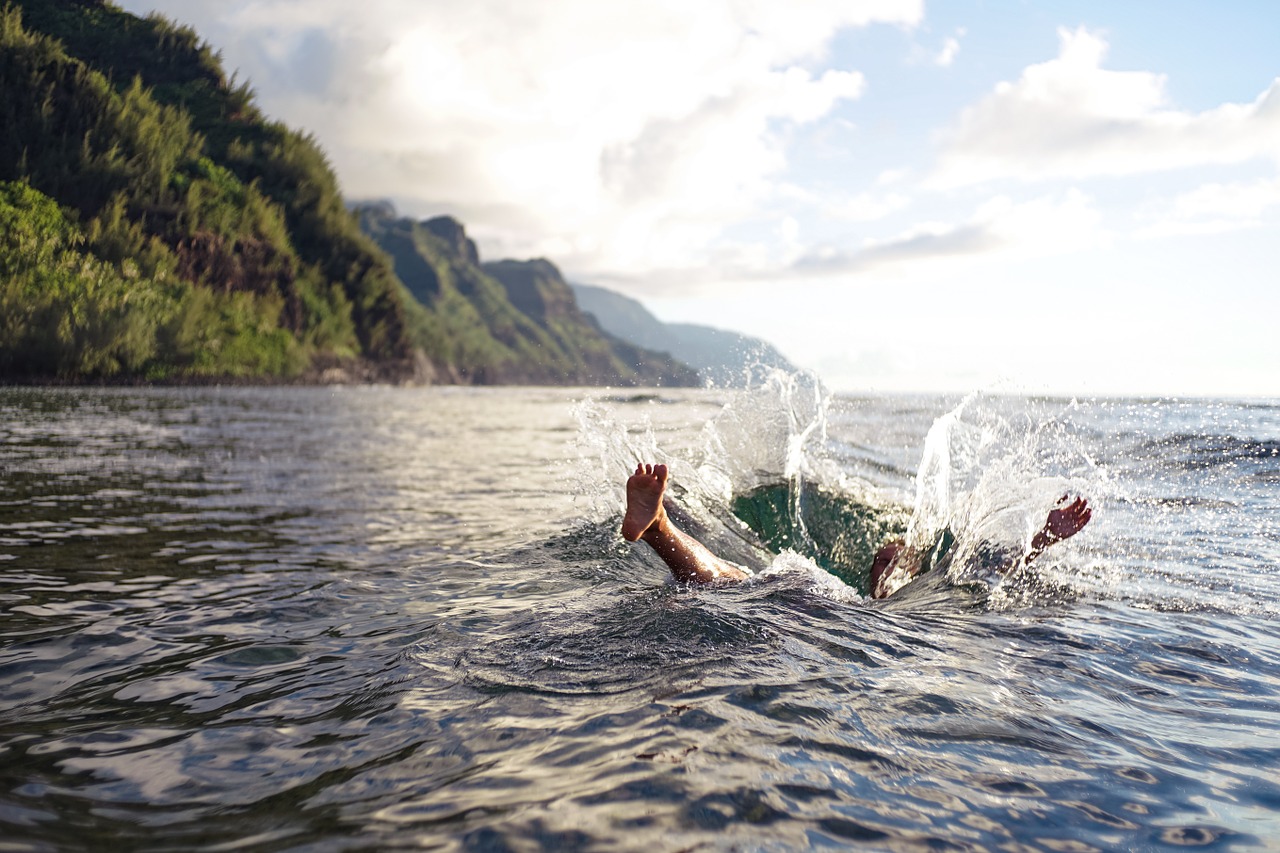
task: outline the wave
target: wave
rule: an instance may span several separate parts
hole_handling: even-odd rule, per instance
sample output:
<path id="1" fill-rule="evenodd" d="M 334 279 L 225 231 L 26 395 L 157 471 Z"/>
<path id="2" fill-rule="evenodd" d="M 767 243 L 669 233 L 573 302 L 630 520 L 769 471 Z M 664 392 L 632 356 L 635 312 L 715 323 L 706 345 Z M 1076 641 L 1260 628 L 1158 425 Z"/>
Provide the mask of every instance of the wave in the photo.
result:
<path id="1" fill-rule="evenodd" d="M 1142 441 L 1135 449 L 1135 457 L 1157 459 L 1185 471 L 1203 471 L 1221 468 L 1237 468 L 1243 465 L 1255 465 L 1259 468 L 1252 473 L 1262 475 L 1280 472 L 1280 440 L 1259 440 L 1227 434 L 1181 432 Z"/>

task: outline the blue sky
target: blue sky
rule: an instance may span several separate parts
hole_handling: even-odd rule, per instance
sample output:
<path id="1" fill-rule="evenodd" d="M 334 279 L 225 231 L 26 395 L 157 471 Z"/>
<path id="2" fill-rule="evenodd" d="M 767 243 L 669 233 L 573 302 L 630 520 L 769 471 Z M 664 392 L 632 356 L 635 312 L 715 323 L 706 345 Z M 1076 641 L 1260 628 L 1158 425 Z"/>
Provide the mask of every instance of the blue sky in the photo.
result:
<path id="1" fill-rule="evenodd" d="M 264 110 L 320 138 L 350 198 L 390 198 L 408 215 L 454 214 L 465 223 L 486 258 L 547 256 L 574 281 L 599 284 L 639 298 L 664 319 L 708 323 L 763 336 L 839 391 L 998 390 L 1077 394 L 1280 395 L 1280 81 L 1280 6 L 1266 2 L 1014 2 L 883 0 L 636 2 L 477 0 L 454 2 L 298 0 L 126 0 L 131 12 L 158 11 L 196 27 L 255 88 Z"/>

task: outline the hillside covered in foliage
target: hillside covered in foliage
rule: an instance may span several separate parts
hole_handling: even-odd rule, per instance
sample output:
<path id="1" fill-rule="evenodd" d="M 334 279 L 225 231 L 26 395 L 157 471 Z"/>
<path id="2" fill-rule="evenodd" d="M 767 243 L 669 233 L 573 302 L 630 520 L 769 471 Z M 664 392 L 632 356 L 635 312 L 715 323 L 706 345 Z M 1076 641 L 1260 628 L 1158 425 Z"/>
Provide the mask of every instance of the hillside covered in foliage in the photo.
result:
<path id="1" fill-rule="evenodd" d="M 554 265 L 546 260 L 481 263 L 475 243 L 467 237 L 463 224 L 448 216 L 419 222 L 398 216 L 388 204 L 359 206 L 360 225 L 392 259 L 396 271 L 415 299 L 429 309 L 423 337 L 447 341 L 451 349 L 441 354 L 441 361 L 460 373 L 453 381 L 496 383 L 527 381 L 546 383 L 651 385 L 697 385 L 698 373 L 663 353 L 648 351 L 609 334 L 580 309 L 571 290 Z"/>
<path id="2" fill-rule="evenodd" d="M 559 337 L 512 306 L 504 290 L 472 265 L 482 282 L 438 259 L 439 293 L 408 289 L 397 275 L 397 264 L 366 235 L 344 203 L 334 174 L 315 140 L 261 114 L 247 85 L 228 79 L 216 54 L 191 30 L 157 16 L 138 18 L 103 0 L 9 0 L 0 11 L 0 269 L 0 379 L 193 381 L 202 379 L 291 380 L 330 372 L 367 379 L 472 382 L 690 382 L 691 371 L 644 366 L 655 355 L 608 339 L 597 328 L 594 340 Z"/>

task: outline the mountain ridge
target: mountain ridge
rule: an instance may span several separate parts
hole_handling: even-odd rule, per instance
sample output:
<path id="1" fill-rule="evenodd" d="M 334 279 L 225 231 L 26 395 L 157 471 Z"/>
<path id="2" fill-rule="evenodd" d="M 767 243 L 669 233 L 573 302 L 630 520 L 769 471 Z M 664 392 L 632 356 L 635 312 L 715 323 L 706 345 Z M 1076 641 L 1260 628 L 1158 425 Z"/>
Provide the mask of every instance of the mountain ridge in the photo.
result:
<path id="1" fill-rule="evenodd" d="M 763 339 L 702 324 L 666 323 L 660 320 L 637 300 L 611 290 L 594 285 L 572 283 L 571 287 L 582 310 L 592 314 L 605 330 L 639 346 L 668 353 L 697 370 L 707 384 L 719 387 L 743 387 L 758 384 L 774 369 L 795 373 L 797 369 L 780 351 Z"/>
<path id="2" fill-rule="evenodd" d="M 649 351 L 608 334 L 579 309 L 575 296 L 553 263 L 546 260 L 480 262 L 478 250 L 461 223 L 449 215 L 419 221 L 396 215 L 394 207 L 385 202 L 354 206 L 362 228 L 388 255 L 409 292 L 451 328 L 456 346 L 436 352 L 436 358 L 458 382 L 508 383 L 515 377 L 546 384 L 664 385 L 701 385 L 698 373 L 666 355 Z"/>
<path id="3" fill-rule="evenodd" d="M 701 385 L 697 372 L 663 347 L 648 346 L 624 325 L 598 323 L 550 260 L 483 262 L 463 223 L 447 215 L 417 222 L 399 216 L 388 203 L 349 205 L 316 138 L 269 118 L 257 107 L 251 87 L 227 76 L 216 52 L 191 29 L 155 14 L 139 18 L 107 0 L 0 0 L 0 268 L 0 381 L 115 382 L 293 382 L 382 381 L 419 383 Z"/>

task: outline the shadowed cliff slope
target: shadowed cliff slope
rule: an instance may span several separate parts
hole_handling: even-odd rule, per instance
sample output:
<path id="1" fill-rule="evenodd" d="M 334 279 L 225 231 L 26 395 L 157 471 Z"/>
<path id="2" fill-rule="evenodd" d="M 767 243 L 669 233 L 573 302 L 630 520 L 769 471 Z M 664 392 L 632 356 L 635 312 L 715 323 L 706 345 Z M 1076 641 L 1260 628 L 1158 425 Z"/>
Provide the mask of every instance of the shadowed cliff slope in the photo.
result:
<path id="1" fill-rule="evenodd" d="M 649 351 L 609 335 L 578 308 L 573 292 L 549 261 L 479 263 L 478 252 L 459 221 L 447 216 L 419 222 L 397 216 L 388 204 L 374 204 L 357 207 L 362 227 L 392 259 L 396 272 L 413 296 L 429 309 L 420 337 L 446 343 L 430 354 L 459 382 L 535 382 L 547 384 L 700 385 L 696 372 L 662 353 Z"/>
<path id="2" fill-rule="evenodd" d="M 638 301 L 606 289 L 590 285 L 574 284 L 572 289 L 582 310 L 592 314 L 604 329 L 637 345 L 666 352 L 697 370 L 707 383 L 720 387 L 739 387 L 759 382 L 772 368 L 793 372 L 797 369 L 774 347 L 761 339 L 704 325 L 665 323 L 659 320 Z"/>

